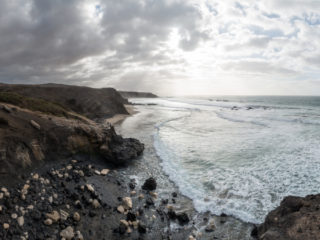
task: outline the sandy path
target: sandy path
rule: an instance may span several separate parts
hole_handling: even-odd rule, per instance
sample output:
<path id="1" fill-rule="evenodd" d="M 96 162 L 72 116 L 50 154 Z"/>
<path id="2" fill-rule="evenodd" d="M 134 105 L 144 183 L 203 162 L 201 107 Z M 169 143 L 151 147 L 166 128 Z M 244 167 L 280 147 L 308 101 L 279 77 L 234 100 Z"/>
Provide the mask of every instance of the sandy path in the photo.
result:
<path id="1" fill-rule="evenodd" d="M 107 122 L 111 124 L 111 125 L 115 125 L 120 123 L 121 122 L 126 118 L 138 112 L 135 110 L 133 105 L 124 105 L 129 114 L 118 114 L 110 118 L 107 118 L 106 121 Z"/>

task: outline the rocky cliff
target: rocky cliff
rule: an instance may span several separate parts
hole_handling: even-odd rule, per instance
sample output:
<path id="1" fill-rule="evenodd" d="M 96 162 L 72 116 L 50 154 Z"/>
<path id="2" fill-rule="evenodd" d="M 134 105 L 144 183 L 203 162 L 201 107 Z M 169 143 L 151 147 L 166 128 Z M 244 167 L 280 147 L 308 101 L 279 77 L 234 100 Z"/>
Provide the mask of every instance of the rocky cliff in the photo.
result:
<path id="1" fill-rule="evenodd" d="M 267 240 L 313 240 L 320 239 L 320 194 L 316 195 L 311 195 L 304 197 L 299 197 L 289 196 L 285 198 L 281 203 L 279 207 L 269 213 L 266 218 L 264 223 L 259 226 L 253 233 L 257 236 L 258 239 Z"/>
<path id="2" fill-rule="evenodd" d="M 117 165 L 125 164 L 138 156 L 143 152 L 144 146 L 136 139 L 126 139 L 116 134 L 112 126 L 100 124 L 75 112 L 78 107 L 80 112 L 94 119 L 103 116 L 121 112 L 126 112 L 121 101 L 124 101 L 114 89 L 104 89 L 100 90 L 79 87 L 59 86 L 40 86 L 2 85 L 0 93 L 0 182 L 7 179 L 10 176 L 17 176 L 28 169 L 31 169 L 48 161 L 67 158 L 77 154 L 81 154 L 99 157 L 112 164 Z M 58 103 L 48 101 L 43 99 L 50 99 L 57 100 Z M 85 103 L 91 103 L 91 106 L 85 106 Z M 112 100 L 111 94 L 116 98 Z M 34 97 L 25 97 L 30 95 Z M 108 103 L 107 107 L 103 105 Z M 74 110 L 70 111 L 68 107 Z M 73 102 L 68 100 L 73 99 Z M 34 98 L 36 96 L 41 98 Z"/>
<path id="3" fill-rule="evenodd" d="M 127 98 L 125 99 L 132 98 L 157 98 L 158 96 L 152 93 L 144 92 L 137 92 L 123 91 L 119 91 L 119 92 L 123 98 Z"/>
<path id="4" fill-rule="evenodd" d="M 0 92 L 13 92 L 27 97 L 44 99 L 45 100 L 59 104 L 66 108 L 83 115 L 91 119 L 96 119 L 110 117 L 114 116 L 116 114 L 128 114 L 123 104 L 127 103 L 127 100 L 122 97 L 114 88 L 104 88 L 98 89 L 86 87 L 66 85 L 56 84 L 30 85 L 22 85 L 0 84 Z"/>
<path id="5" fill-rule="evenodd" d="M 193 225 L 186 226 L 190 220 L 187 213 L 174 210 L 173 206 L 168 204 L 169 200 L 160 198 L 155 191 L 157 187 L 157 181 L 151 177 L 141 186 L 132 177 L 114 169 L 112 165 L 122 165 L 128 163 L 142 153 L 144 146 L 138 140 L 123 138 L 115 133 L 114 128 L 91 120 L 73 111 L 69 111 L 66 106 L 34 97 L 28 97 L 11 91 L 9 92 L 0 92 L 0 220 L 0 239 L 134 239 L 187 239 L 193 229 Z M 181 228 L 169 229 L 170 223 L 181 224 Z M 172 196 L 172 203 L 179 200 L 178 194 L 174 192 Z"/>

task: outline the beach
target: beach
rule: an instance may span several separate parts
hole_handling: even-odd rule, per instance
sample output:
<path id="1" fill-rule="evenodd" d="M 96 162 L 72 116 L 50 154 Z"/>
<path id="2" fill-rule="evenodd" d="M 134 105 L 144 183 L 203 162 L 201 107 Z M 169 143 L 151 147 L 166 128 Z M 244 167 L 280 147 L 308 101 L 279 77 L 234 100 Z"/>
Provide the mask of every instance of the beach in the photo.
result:
<path id="1" fill-rule="evenodd" d="M 191 233 L 191 228 L 183 228 L 172 231 L 167 229 L 170 219 L 167 214 L 167 203 L 156 196 L 156 189 L 152 186 L 144 189 L 132 179 L 119 175 L 118 170 L 97 159 L 79 158 L 45 165 L 25 177 L 25 181 L 13 186 L 1 189 L 1 213 L 0 217 L 3 227 L 0 232 L 0 238 L 5 239 L 14 239 L 19 236 L 24 239 L 59 239 L 63 237 L 67 239 L 129 239 L 141 237 L 145 239 L 161 239 L 165 238 L 180 239 L 186 239 Z M 188 224 L 189 220 L 185 215 L 177 213 L 176 217 L 172 220 L 183 225 Z M 178 200 L 177 196 L 172 198 Z"/>
<path id="2" fill-rule="evenodd" d="M 317 186 L 318 98 L 263 98 L 259 97 L 199 98 L 141 98 L 129 99 L 131 104 L 120 96 L 112 100 L 106 96 L 103 100 L 96 98 L 96 94 L 116 94 L 111 90 L 87 89 L 74 87 L 73 92 L 88 90 L 94 92 L 83 103 L 76 99 L 67 101 L 68 108 L 46 100 L 21 96 L 14 93 L 2 92 L 0 96 L 5 103 L 0 103 L 0 140 L 2 144 L 0 172 L 0 218 L 1 222 L 0 239 L 186 239 L 190 240 L 229 239 L 283 239 L 317 239 L 317 221 L 312 222 L 312 229 L 307 228 L 310 220 L 318 218 L 317 207 L 319 196 Z M 70 88 L 63 86 L 41 86 L 36 93 L 42 96 L 43 91 Z M 70 109 L 81 109 L 81 115 Z M 49 98 L 59 99 L 53 93 Z M 88 101 L 95 104 L 86 105 Z M 310 183 L 309 178 L 316 179 Z M 23 91 L 29 90 L 24 86 Z"/>
<path id="3" fill-rule="evenodd" d="M 193 200 L 186 195 L 181 193 L 179 187 L 164 170 L 163 165 L 163 160 L 158 156 L 154 145 L 154 141 L 157 123 L 162 114 L 157 105 L 146 104 L 142 105 L 133 105 L 138 113 L 128 117 L 125 121 L 115 126 L 117 132 L 126 137 L 134 137 L 141 140 L 145 145 L 144 153 L 140 160 L 135 162 L 127 168 L 120 169 L 119 173 L 124 176 L 130 176 L 135 179 L 138 183 L 142 184 L 145 179 L 151 176 L 155 177 L 158 183 L 157 192 L 159 197 L 163 199 L 167 199 L 177 212 L 186 212 L 192 221 L 187 225 L 193 229 L 193 236 L 197 239 L 240 239 L 252 239 L 251 234 L 254 224 L 244 222 L 234 217 L 223 214 L 214 214 L 208 211 L 200 212 L 196 210 Z M 171 224 L 172 229 L 179 229 L 179 226 L 174 223 Z M 172 198 L 172 192 L 177 193 L 177 199 Z"/>
<path id="4" fill-rule="evenodd" d="M 113 125 L 119 124 L 123 121 L 128 117 L 133 114 L 137 113 L 133 106 L 131 105 L 126 104 L 125 106 L 124 104 L 125 109 L 127 110 L 128 114 L 117 114 L 112 117 L 105 119 L 105 122 L 110 124 Z"/>
<path id="5" fill-rule="evenodd" d="M 26 239 L 58 239 L 62 237 L 69 239 L 131 239 L 135 238 L 148 239 L 210 239 L 215 238 L 220 239 L 230 236 L 238 237 L 250 234 L 252 226 L 225 215 L 217 216 L 207 213 L 199 213 L 195 211 L 192 200 L 182 195 L 177 187 L 164 173 L 155 154 L 153 146 L 146 141 L 144 155 L 127 164 L 119 166 L 100 157 L 92 155 L 91 157 L 85 154 L 77 154 L 70 158 L 53 157 L 51 161 L 45 162 L 34 168 L 18 173 L 15 181 L 9 181 L 2 177 L 2 186 L 0 196 L 1 213 L 0 218 L 2 225 L 0 236 L 5 239 L 13 239 L 17 238 Z M 133 133 L 123 125 L 123 121 L 115 125 L 116 131 L 126 136 L 134 137 L 142 131 Z M 154 179 L 151 188 L 143 187 L 149 178 Z M 44 129 L 46 119 L 36 119 L 40 126 Z M 119 155 L 128 154 L 129 148 L 121 148 Z M 141 142 L 152 137 L 152 132 L 145 134 Z M 55 120 L 62 124 L 61 119 L 50 117 L 51 121 Z M 128 119 L 135 118 L 139 114 L 129 115 Z M 18 113 L 25 110 L 19 109 Z M 239 231 L 236 226 L 241 227 Z"/>
<path id="6" fill-rule="evenodd" d="M 288 219 L 292 218 L 299 222 L 299 218 L 293 216 L 305 216 L 304 207 L 299 213 L 294 211 L 311 202 L 312 209 L 317 201 L 310 201 L 319 197 L 311 195 L 318 193 L 317 180 L 319 163 L 317 142 L 319 138 L 318 123 L 318 107 L 319 97 L 212 97 L 210 98 L 184 98 L 132 99 L 139 113 L 128 118 L 115 129 L 124 136 L 132 136 L 144 142 L 145 149 L 142 161 L 135 162 L 125 173 L 142 179 L 149 174 L 157 177 L 159 184 L 159 195 L 169 198 L 172 191 L 181 192 L 185 201 L 178 207 L 187 209 L 193 212 L 196 229 L 203 234 L 201 239 L 208 239 L 212 237 L 238 239 L 249 239 L 259 233 L 259 239 L 272 239 L 273 234 L 272 229 L 277 229 L 277 239 L 302 239 L 306 237 L 310 239 L 317 234 L 302 230 L 303 234 L 295 230 L 297 226 L 288 224 Z M 217 226 L 214 233 L 208 234 L 205 230 L 207 223 L 202 219 L 213 219 Z M 283 219 L 284 225 L 280 228 L 274 219 Z M 293 231 L 293 235 L 287 236 L 282 231 Z M 285 215 L 281 215 L 282 209 L 288 209 Z M 298 196 L 292 198 L 287 196 Z M 224 219 L 227 215 L 228 221 Z M 259 227 L 259 232 L 255 227 Z"/>

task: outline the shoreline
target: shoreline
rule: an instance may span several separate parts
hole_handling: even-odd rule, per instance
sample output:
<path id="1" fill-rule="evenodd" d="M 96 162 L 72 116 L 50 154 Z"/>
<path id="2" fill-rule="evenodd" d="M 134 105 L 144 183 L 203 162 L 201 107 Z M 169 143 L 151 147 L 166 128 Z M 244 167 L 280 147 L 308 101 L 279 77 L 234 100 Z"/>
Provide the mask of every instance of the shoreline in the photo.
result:
<path id="1" fill-rule="evenodd" d="M 102 113 L 86 109 L 81 111 L 90 118 L 74 112 L 70 112 L 60 106 L 46 100 L 21 96 L 22 100 L 14 105 L 10 101 L 14 100 L 15 95 L 11 93 L 3 93 L 5 102 L 0 104 L 0 141 L 2 142 L 0 172 L 0 239 L 45 239 L 49 240 L 62 239 L 66 240 L 101 239 L 177 239 L 200 240 L 223 239 L 243 240 L 260 239 L 268 240 L 279 239 L 318 239 L 320 235 L 318 225 L 320 194 L 298 197 L 290 196 L 284 197 L 280 205 L 268 213 L 263 223 L 256 225 L 225 214 L 215 215 L 209 211 L 205 212 L 197 212 L 195 206 L 198 200 L 202 201 L 203 194 L 196 198 L 184 191 L 187 196 L 183 195 L 178 186 L 170 177 L 162 166 L 162 160 L 155 149 L 154 128 L 161 117 L 157 108 L 149 107 L 156 104 L 121 105 L 109 106 L 103 102 L 94 105 L 107 107 L 106 114 L 112 115 L 113 107 L 118 107 L 115 112 L 128 114 L 118 114 L 108 119 L 94 118 Z M 70 99 L 71 107 L 76 107 L 77 99 Z M 128 116 L 128 124 L 121 124 Z M 90 99 L 95 100 L 96 95 Z"/>
<path id="2" fill-rule="evenodd" d="M 126 118 L 131 116 L 137 113 L 139 113 L 134 109 L 134 105 L 125 104 L 124 106 L 128 113 L 129 114 L 117 114 L 114 116 L 110 118 L 105 119 L 104 123 L 108 123 L 112 125 L 121 124 Z"/>
<path id="3" fill-rule="evenodd" d="M 140 113 L 127 120 L 133 122 L 127 126 L 134 126 L 130 129 L 122 128 L 121 124 L 116 127 L 117 132 L 126 137 L 133 137 L 138 139 L 145 144 L 145 149 L 144 153 L 141 157 L 142 159 L 129 166 L 123 173 L 127 176 L 136 176 L 140 179 L 147 176 L 155 176 L 159 182 L 158 193 L 161 198 L 170 200 L 168 201 L 174 208 L 178 212 L 182 211 L 186 212 L 192 221 L 191 225 L 194 229 L 193 234 L 195 238 L 199 240 L 224 239 L 242 240 L 245 239 L 255 239 L 250 236 L 251 232 L 255 225 L 251 223 L 247 223 L 232 216 L 226 215 L 227 214 L 216 215 L 210 212 L 198 212 L 195 207 L 192 199 L 182 194 L 175 182 L 171 180 L 169 176 L 163 169 L 160 162 L 162 161 L 156 153 L 153 144 L 153 125 L 143 125 L 147 130 L 139 131 L 142 118 L 143 119 L 151 113 L 144 111 L 143 106 L 138 106 L 136 107 Z M 176 193 L 177 198 L 173 200 L 171 195 L 172 191 Z M 173 228 L 178 227 L 173 224 Z M 137 124 L 137 128 L 133 127 Z"/>
<path id="4" fill-rule="evenodd" d="M 130 239 L 134 238 L 151 239 L 187 239 L 193 230 L 192 226 L 186 227 L 191 219 L 183 212 L 175 212 L 168 204 L 168 200 L 159 198 L 155 188 L 149 189 L 144 189 L 139 185 L 128 175 L 122 175 L 119 171 L 126 169 L 140 159 L 132 160 L 127 164 L 119 166 L 111 161 L 106 161 L 103 156 L 75 155 L 71 158 L 62 158 L 56 152 L 56 157 L 35 166 L 26 171 L 17 173 L 17 178 L 15 182 L 8 182 L 6 176 L 2 176 L 2 185 L 0 189 L 0 239 L 59 239 L 63 237 L 67 239 Z M 112 144 L 125 144 L 110 146 L 115 148 L 120 160 L 138 154 L 131 147 L 131 140 L 122 138 L 118 135 L 111 135 Z M 177 229 L 172 229 L 168 227 L 172 222 L 185 226 Z M 39 127 L 32 130 L 39 131 L 45 125 L 38 119 Z M 108 132 L 114 134 L 114 130 L 107 128 Z M 178 198 L 177 194 L 173 194 L 173 199 Z M 12 115 L 11 109 L 7 114 Z M 121 211 L 121 206 L 126 209 Z"/>
<path id="5" fill-rule="evenodd" d="M 158 179 L 149 183 L 152 176 L 159 177 L 155 174 L 146 174 L 140 182 L 136 182 L 135 178 L 128 174 L 124 174 L 127 169 L 132 169 L 140 160 L 145 145 L 135 138 L 124 138 L 116 133 L 114 128 L 110 126 L 121 123 L 125 118 L 135 113 L 132 105 L 126 106 L 128 114 L 116 115 L 108 121 L 108 126 L 92 120 L 101 113 L 91 111 L 92 106 L 82 109 L 90 118 L 75 116 L 65 110 L 61 111 L 61 105 L 56 105 L 51 109 L 53 103 L 49 101 L 21 96 L 29 104 L 18 106 L 1 104 L 0 109 L 2 139 L 4 144 L 1 157 L 4 162 L 1 166 L 0 191 L 0 239 L 45 239 L 49 240 L 60 239 L 72 240 L 91 239 L 194 239 L 194 228 L 193 216 L 185 211 L 177 211 L 173 204 L 180 202 L 180 195 L 175 192 L 170 192 L 170 198 L 163 198 L 158 195 L 159 184 L 157 188 Z M 77 107 L 78 98 L 69 102 L 71 107 Z M 109 112 L 114 110 L 101 102 L 97 102 L 97 106 L 103 105 Z M 119 106 L 115 105 L 118 113 L 124 112 L 124 105 Z M 42 102 L 41 109 L 35 109 L 34 102 Z M 9 93 L 6 101 L 12 100 L 16 95 Z M 96 94 L 89 96 L 88 100 L 97 101 Z M 58 86 L 54 91 L 62 93 L 56 90 L 73 87 Z M 44 88 L 34 88 L 39 91 L 38 95 L 42 94 Z M 87 88 L 74 88 L 75 92 L 83 90 Z"/>
<path id="6" fill-rule="evenodd" d="M 237 225 L 238 221 L 231 217 L 225 216 L 215 216 L 210 213 L 196 213 L 192 200 L 182 195 L 176 186 L 161 169 L 156 173 L 153 163 L 149 161 L 149 149 L 145 153 L 145 159 L 138 158 L 125 166 L 116 167 L 107 161 L 91 157 L 75 157 L 66 159 L 57 157 L 34 168 L 30 175 L 26 170 L 14 184 L 5 186 L 0 190 L 0 219 L 3 225 L 0 229 L 0 238 L 11 239 L 18 237 L 22 239 L 35 239 L 39 238 L 56 239 L 67 231 L 72 232 L 80 238 L 81 234 L 86 239 L 131 239 L 139 236 L 143 239 L 199 239 L 225 238 L 231 228 Z M 156 177 L 158 187 L 152 191 L 142 189 L 143 182 L 150 177 Z M 123 212 L 117 208 L 123 204 L 123 198 L 130 198 L 133 204 L 132 209 Z M 136 183 L 130 171 L 142 176 L 141 181 Z M 130 151 L 128 147 L 124 147 L 119 150 L 119 156 Z M 59 214 L 59 220 L 50 218 L 54 212 Z M 134 168 L 138 164 L 147 165 L 145 169 Z M 143 223 L 139 231 L 139 223 L 133 223 L 135 218 Z M 101 175 L 102 169 L 108 169 L 106 176 Z M 173 186 L 168 189 L 162 178 Z M 137 113 L 130 104 L 130 113 Z M 166 195 L 160 194 L 163 190 L 167 191 Z M 88 185 L 92 185 L 94 192 Z M 79 215 L 82 220 L 77 220 Z M 24 232 L 30 232 L 28 236 Z"/>

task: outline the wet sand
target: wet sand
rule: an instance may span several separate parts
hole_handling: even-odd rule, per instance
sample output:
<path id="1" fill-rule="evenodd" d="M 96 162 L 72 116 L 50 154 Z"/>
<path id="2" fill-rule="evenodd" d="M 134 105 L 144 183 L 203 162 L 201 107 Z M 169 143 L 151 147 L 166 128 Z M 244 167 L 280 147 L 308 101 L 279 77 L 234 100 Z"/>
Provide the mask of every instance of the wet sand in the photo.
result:
<path id="1" fill-rule="evenodd" d="M 125 120 L 124 119 L 138 112 L 135 110 L 133 105 L 125 105 L 125 107 L 129 114 L 118 114 L 110 118 L 108 118 L 104 121 L 111 124 L 112 125 L 120 124 L 120 123 Z"/>

